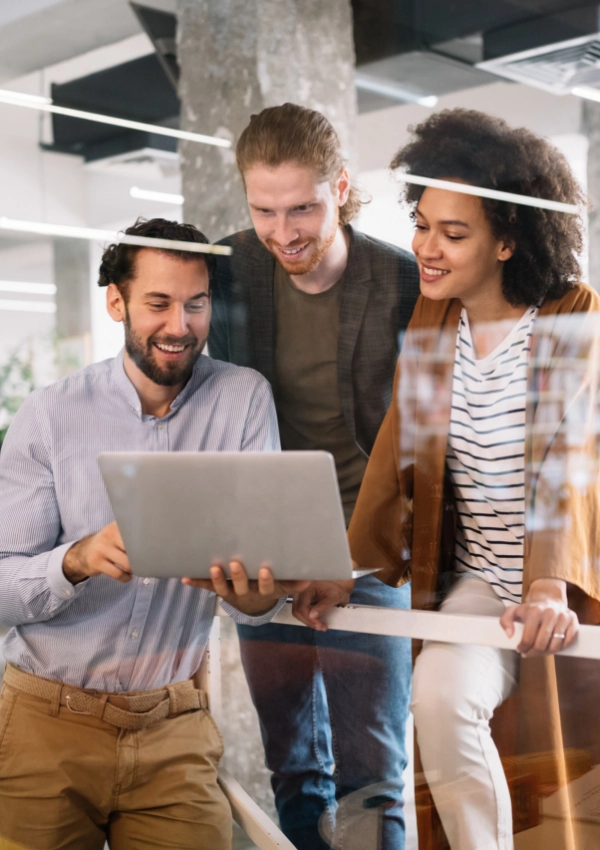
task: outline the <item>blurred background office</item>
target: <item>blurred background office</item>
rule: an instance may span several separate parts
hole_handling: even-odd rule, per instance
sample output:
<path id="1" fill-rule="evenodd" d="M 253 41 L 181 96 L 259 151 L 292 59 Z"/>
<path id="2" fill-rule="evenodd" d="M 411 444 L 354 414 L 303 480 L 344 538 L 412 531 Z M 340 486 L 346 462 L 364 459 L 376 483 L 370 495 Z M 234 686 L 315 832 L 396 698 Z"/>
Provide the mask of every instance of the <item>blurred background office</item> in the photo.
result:
<path id="1" fill-rule="evenodd" d="M 102 247 L 112 234 L 141 216 L 193 221 L 215 240 L 250 224 L 232 150 L 251 113 L 288 100 L 323 111 L 339 131 L 356 181 L 371 199 L 355 226 L 382 239 L 410 249 L 412 226 L 407 212 L 397 203 L 398 187 L 387 171 L 390 158 L 406 139 L 408 127 L 436 110 L 459 106 L 487 111 L 550 138 L 564 153 L 594 204 L 588 214 L 584 269 L 593 287 L 600 281 L 599 199 L 600 195 L 600 3 L 559 0 L 232 0 L 0 0 L 0 437 L 26 393 L 88 363 L 113 356 L 121 346 L 122 330 L 105 315 L 104 294 L 95 284 Z M 226 714 L 227 761 L 245 786 L 268 811 L 273 811 L 257 728 L 237 658 L 237 644 L 225 626 L 223 680 Z M 178 130 L 208 137 L 179 139 Z"/>

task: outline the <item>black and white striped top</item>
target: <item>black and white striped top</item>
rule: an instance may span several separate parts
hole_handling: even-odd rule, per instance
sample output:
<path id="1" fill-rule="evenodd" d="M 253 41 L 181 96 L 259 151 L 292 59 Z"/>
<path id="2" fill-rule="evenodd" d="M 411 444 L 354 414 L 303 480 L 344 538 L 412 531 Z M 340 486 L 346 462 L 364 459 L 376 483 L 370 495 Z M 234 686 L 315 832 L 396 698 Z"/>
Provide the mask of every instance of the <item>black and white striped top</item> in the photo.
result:
<path id="1" fill-rule="evenodd" d="M 459 517 L 459 525 L 455 547 L 455 566 L 458 572 L 471 572 L 488 581 L 505 604 L 520 603 L 522 592 L 524 522 L 524 448 L 527 369 L 533 328 L 538 308 L 530 307 L 497 348 L 484 359 L 476 360 L 467 314 L 463 308 L 458 331 L 453 379 L 452 411 L 446 460 L 451 475 Z"/>

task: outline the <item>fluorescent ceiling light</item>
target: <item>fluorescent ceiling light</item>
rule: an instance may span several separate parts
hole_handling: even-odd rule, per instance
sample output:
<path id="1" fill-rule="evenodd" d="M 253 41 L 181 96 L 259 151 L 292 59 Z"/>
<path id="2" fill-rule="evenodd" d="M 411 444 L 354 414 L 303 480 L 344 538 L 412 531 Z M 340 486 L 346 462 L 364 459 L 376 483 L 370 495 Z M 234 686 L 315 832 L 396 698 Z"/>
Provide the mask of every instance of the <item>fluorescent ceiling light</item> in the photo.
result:
<path id="1" fill-rule="evenodd" d="M 54 295 L 56 292 L 56 287 L 54 284 L 40 283 L 34 283 L 11 281 L 4 281 L 0 280 L 0 291 L 44 295 Z"/>
<path id="2" fill-rule="evenodd" d="M 355 76 L 355 81 L 357 88 L 379 94 L 406 103 L 415 103 L 430 108 L 434 108 L 437 104 L 438 100 L 437 96 L 421 96 L 407 90 L 399 86 L 359 72 Z"/>
<path id="3" fill-rule="evenodd" d="M 11 311 L 34 312 L 52 314 L 56 312 L 56 303 L 47 301 L 26 301 L 16 300 L 0 299 L 0 310 Z"/>
<path id="4" fill-rule="evenodd" d="M 184 201 L 183 195 L 179 194 L 162 192 L 158 191 L 146 190 L 134 186 L 130 190 L 131 197 L 144 200 L 154 201 L 171 204 L 182 205 Z"/>
<path id="5" fill-rule="evenodd" d="M 24 104 L 36 106 L 52 104 L 51 98 L 25 93 L 8 90 L 0 90 L 0 94 L 5 101 L 19 105 Z"/>
<path id="6" fill-rule="evenodd" d="M 0 220 L 0 229 L 50 236 L 85 239 L 90 241 L 115 242 L 165 250 L 177 250 L 195 253 L 204 253 L 229 256 L 232 252 L 231 247 L 209 244 L 127 235 L 121 231 L 114 231 L 37 222 L 15 220 L 2 216 Z"/>
<path id="7" fill-rule="evenodd" d="M 438 96 L 427 96 L 419 98 L 417 102 L 418 104 L 429 108 L 433 108 L 437 105 L 438 101 Z"/>
<path id="8" fill-rule="evenodd" d="M 535 197 L 479 187 L 457 182 L 409 174 L 402 172 L 395 172 L 397 181 L 413 184 L 452 191 L 458 193 L 515 203 L 536 208 L 545 209 L 571 214 L 579 214 L 577 205 L 537 198 Z"/>
<path id="9" fill-rule="evenodd" d="M 41 98 L 31 95 L 24 95 L 18 92 L 0 89 L 0 102 L 13 105 L 31 108 L 38 110 L 101 123 L 167 136 L 175 138 L 228 148 L 231 147 L 231 141 L 213 136 L 209 136 L 147 123 L 114 117 L 56 105 L 48 98 Z"/>
<path id="10" fill-rule="evenodd" d="M 595 88 L 587 87 L 574 87 L 571 91 L 572 94 L 582 98 L 588 99 L 594 101 L 600 102 L 600 90 Z"/>

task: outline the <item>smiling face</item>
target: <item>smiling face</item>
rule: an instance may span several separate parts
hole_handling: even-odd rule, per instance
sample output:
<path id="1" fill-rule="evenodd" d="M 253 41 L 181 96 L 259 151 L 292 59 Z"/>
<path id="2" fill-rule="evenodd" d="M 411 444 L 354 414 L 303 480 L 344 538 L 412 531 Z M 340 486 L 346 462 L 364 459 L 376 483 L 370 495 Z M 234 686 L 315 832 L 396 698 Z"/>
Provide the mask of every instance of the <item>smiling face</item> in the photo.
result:
<path id="1" fill-rule="evenodd" d="M 329 181 L 319 182 L 312 168 L 290 162 L 272 167 L 256 163 L 243 174 L 251 218 L 259 239 L 290 275 L 304 275 L 314 270 L 322 260 L 333 243 L 339 226 L 339 209 L 347 200 L 350 187 L 348 175 L 344 169 L 334 187 Z"/>
<path id="2" fill-rule="evenodd" d="M 412 245 L 420 270 L 421 293 L 426 297 L 435 300 L 458 298 L 464 305 L 484 298 L 501 298 L 503 265 L 513 255 L 512 247 L 494 236 L 480 198 L 440 189 L 426 188 L 416 208 L 416 230 Z"/>
<path id="3" fill-rule="evenodd" d="M 127 301 L 114 284 L 110 284 L 107 293 L 107 308 L 113 320 L 124 322 L 126 354 L 144 376 L 157 385 L 172 387 L 183 386 L 189 378 L 205 344 L 208 335 L 211 311 L 209 277 L 205 262 L 201 259 L 185 259 L 153 249 L 141 249 L 135 257 L 134 275 L 127 285 Z"/>

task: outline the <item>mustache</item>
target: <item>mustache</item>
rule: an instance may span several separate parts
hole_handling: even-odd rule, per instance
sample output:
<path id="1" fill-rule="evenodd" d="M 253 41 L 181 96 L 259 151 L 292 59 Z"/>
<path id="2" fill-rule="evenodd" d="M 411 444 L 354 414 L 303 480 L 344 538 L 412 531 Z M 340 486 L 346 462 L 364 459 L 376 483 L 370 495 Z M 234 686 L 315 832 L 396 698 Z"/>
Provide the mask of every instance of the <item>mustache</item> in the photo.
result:
<path id="1" fill-rule="evenodd" d="M 188 335 L 184 337 L 164 336 L 151 336 L 148 340 L 148 344 L 149 346 L 155 343 L 166 345 L 195 345 L 198 341 L 197 337 L 193 335 Z"/>
<path id="2" fill-rule="evenodd" d="M 308 237 L 303 240 L 301 239 L 296 240 L 283 246 L 278 243 L 272 239 L 267 239 L 266 244 L 271 248 L 275 247 L 279 248 L 288 249 L 294 249 L 307 244 L 312 243 L 315 241 L 313 237 Z"/>

